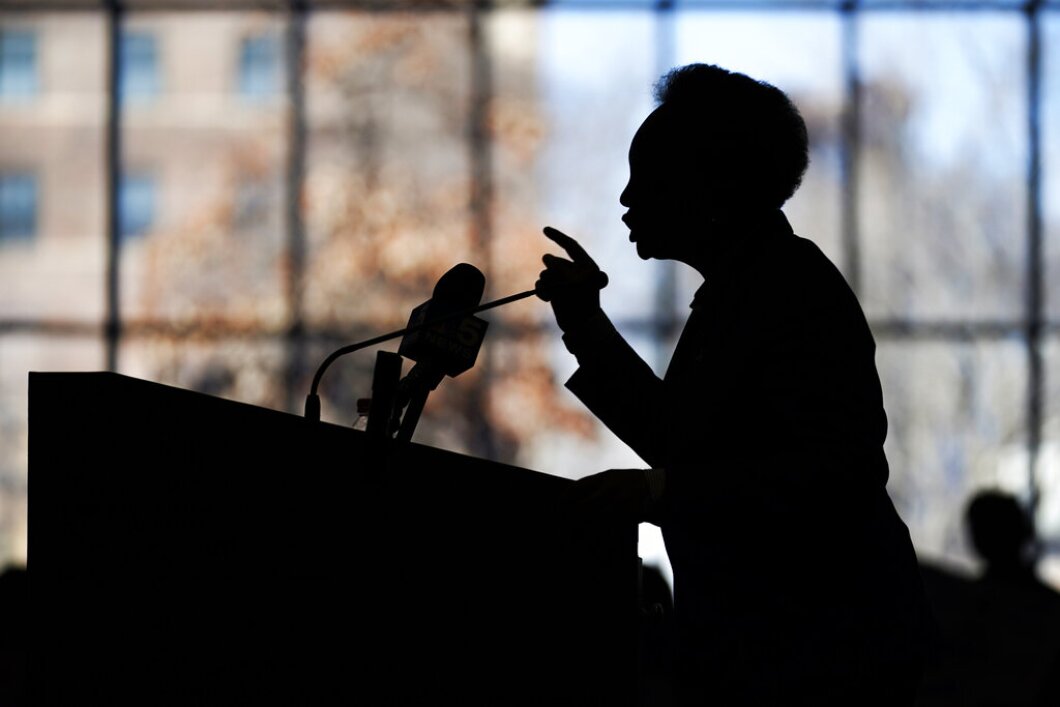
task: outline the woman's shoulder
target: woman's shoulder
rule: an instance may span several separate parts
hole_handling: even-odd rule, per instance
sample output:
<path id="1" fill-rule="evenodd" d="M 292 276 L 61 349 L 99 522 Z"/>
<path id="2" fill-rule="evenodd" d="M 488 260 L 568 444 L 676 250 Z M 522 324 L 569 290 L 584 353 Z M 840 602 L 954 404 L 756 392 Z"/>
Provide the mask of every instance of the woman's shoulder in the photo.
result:
<path id="1" fill-rule="evenodd" d="M 768 297 L 794 298 L 800 300 L 818 295 L 831 299 L 844 298 L 848 293 L 853 296 L 849 286 L 838 268 L 811 239 L 791 234 L 771 240 L 765 247 L 760 247 L 747 264 L 744 275 L 741 279 Z"/>

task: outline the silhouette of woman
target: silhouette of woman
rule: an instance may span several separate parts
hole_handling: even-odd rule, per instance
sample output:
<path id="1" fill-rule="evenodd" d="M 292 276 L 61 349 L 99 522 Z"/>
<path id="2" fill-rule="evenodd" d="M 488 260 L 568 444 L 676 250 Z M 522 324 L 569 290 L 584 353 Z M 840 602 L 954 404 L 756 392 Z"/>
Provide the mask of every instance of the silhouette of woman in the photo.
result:
<path id="1" fill-rule="evenodd" d="M 623 217 L 640 257 L 677 260 L 694 268 L 705 278 L 665 376 L 660 380 L 623 339 L 600 308 L 597 265 L 574 239 L 548 227 L 544 234 L 565 250 L 569 258 L 545 254 L 538 289 L 551 304 L 566 345 L 580 365 L 566 385 L 619 437 L 629 444 L 652 468 L 608 470 L 575 483 L 567 501 L 584 516 L 621 515 L 660 524 L 674 570 L 675 614 L 679 634 L 678 691 L 682 704 L 911 704 L 921 665 L 922 590 L 909 535 L 887 496 L 886 423 L 872 337 L 858 301 L 838 271 L 812 242 L 795 236 L 780 208 L 799 186 L 808 162 L 806 127 L 794 104 L 776 87 L 715 66 L 696 64 L 672 70 L 655 87 L 658 105 L 637 131 L 629 151 L 630 178 L 619 200 L 629 209 Z"/>

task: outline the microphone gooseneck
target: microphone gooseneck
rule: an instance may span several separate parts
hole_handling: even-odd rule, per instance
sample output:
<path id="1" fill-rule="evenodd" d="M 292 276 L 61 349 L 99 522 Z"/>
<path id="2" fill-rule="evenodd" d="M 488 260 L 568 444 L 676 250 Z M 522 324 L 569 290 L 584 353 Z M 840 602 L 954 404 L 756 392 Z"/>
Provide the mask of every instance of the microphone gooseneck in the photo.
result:
<path id="1" fill-rule="evenodd" d="M 423 322 L 417 325 L 390 332 L 359 342 L 342 347 L 329 354 L 319 366 L 312 381 L 310 391 L 305 403 L 305 417 L 313 421 L 320 421 L 320 402 L 318 391 L 320 382 L 325 371 L 337 359 L 343 356 L 423 329 L 444 322 L 463 316 L 468 316 L 536 295 L 536 290 L 529 290 L 460 311 L 455 311 L 435 319 Z"/>
<path id="2" fill-rule="evenodd" d="M 449 312 L 414 325 L 341 347 L 330 354 L 320 364 L 313 377 L 310 390 L 305 402 L 304 417 L 314 422 L 320 420 L 321 404 L 318 392 L 321 380 L 325 372 L 335 360 L 345 355 L 401 337 L 458 318 L 472 315 L 537 295 L 544 295 L 543 300 L 549 298 L 547 293 L 540 293 L 535 288 L 471 307 Z M 461 264 L 453 268 L 440 279 L 435 288 L 435 294 L 441 288 L 443 292 L 451 286 L 451 281 L 445 278 L 465 264 Z M 600 271 L 594 283 L 600 290 L 607 286 L 608 280 L 606 273 Z M 472 266 L 465 266 L 476 271 Z"/>

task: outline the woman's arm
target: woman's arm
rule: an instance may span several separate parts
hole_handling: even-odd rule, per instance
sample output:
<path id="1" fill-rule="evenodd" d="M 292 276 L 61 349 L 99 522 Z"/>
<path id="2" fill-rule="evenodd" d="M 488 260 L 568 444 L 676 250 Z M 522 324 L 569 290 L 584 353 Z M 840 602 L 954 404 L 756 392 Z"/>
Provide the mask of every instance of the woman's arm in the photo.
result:
<path id="1" fill-rule="evenodd" d="M 565 385 L 615 434 L 651 466 L 664 465 L 667 434 L 669 427 L 663 382 L 623 338 L 606 315 L 601 310 L 575 331 L 569 332 L 562 337 L 567 347 L 578 359 L 579 367 Z"/>

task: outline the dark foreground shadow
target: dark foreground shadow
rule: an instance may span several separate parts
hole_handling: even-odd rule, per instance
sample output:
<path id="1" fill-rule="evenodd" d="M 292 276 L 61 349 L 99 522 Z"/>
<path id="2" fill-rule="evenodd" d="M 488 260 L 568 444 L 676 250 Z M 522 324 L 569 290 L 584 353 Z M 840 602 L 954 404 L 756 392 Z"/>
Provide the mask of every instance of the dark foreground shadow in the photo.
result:
<path id="1" fill-rule="evenodd" d="M 27 704 L 27 681 L 28 603 L 29 596 L 28 573 L 24 568 L 9 567 L 0 574 L 0 705 L 15 707 Z"/>
<path id="2" fill-rule="evenodd" d="M 1015 498 L 991 491 L 976 496 L 969 505 L 965 520 L 974 546 L 986 566 L 979 578 L 966 577 L 942 566 L 925 564 L 921 567 L 926 589 L 938 627 L 937 646 L 922 685 L 918 705 L 929 707 L 1060 706 L 1060 596 L 1037 578 L 1034 572 L 1034 534 L 1029 520 Z"/>

